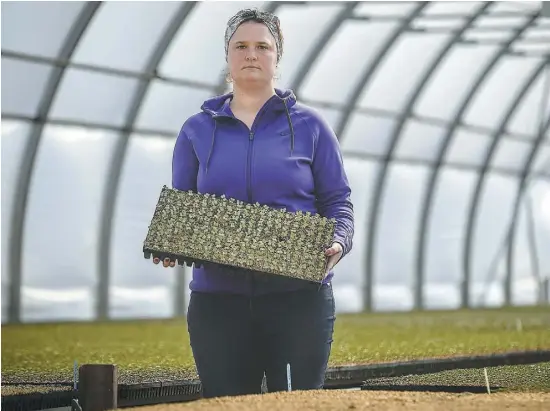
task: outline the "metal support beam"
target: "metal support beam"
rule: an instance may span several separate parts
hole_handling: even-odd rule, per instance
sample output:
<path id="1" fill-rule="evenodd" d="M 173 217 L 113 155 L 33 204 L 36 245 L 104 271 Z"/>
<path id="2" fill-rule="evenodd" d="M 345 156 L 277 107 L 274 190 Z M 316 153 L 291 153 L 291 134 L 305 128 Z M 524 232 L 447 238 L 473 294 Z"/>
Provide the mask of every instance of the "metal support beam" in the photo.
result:
<path id="1" fill-rule="evenodd" d="M 401 23 L 381 47 L 379 52 L 372 60 L 372 64 L 366 68 L 365 72 L 361 76 L 355 87 L 351 96 L 343 109 L 342 116 L 336 128 L 336 134 L 341 139 L 359 99 L 378 68 L 384 59 L 403 32 L 410 28 L 410 24 L 418 17 L 424 8 L 428 6 L 428 2 L 420 2 L 417 6 L 409 15 L 402 19 Z"/>
<path id="2" fill-rule="evenodd" d="M 512 241 L 513 232 L 517 229 L 516 225 L 518 224 L 517 211 L 513 211 L 505 233 L 502 238 L 502 240 L 488 271 L 488 276 L 485 282 L 485 289 L 478 299 L 478 306 L 481 306 L 482 302 L 485 301 L 488 291 L 488 290 L 495 280 L 498 273 L 497 271 L 497 267 L 503 252 L 514 248 Z M 530 173 L 527 177 L 528 180 L 524 183 L 527 187 L 531 179 L 540 178 L 540 173 Z M 550 116 L 544 129 L 548 130 L 550 126 Z M 518 205 L 521 201 L 521 198 L 517 199 Z M 550 166 L 550 160 L 545 166 Z M 513 263 L 507 260 L 507 264 L 511 264 Z M 520 194 L 520 190 L 518 188 L 518 194 Z M 524 190 L 522 195 L 524 195 L 526 190 Z"/>
<path id="3" fill-rule="evenodd" d="M 155 79 L 166 83 L 178 86 L 207 90 L 212 90 L 215 88 L 208 83 L 166 76 L 162 76 L 157 72 L 143 72 L 127 70 L 92 64 L 88 64 L 72 62 L 68 59 L 62 59 L 31 55 L 25 53 L 10 51 L 1 51 L 1 57 L 22 61 L 48 65 L 65 68 L 71 68 L 89 72 L 121 77 L 125 79 L 129 78 L 144 81 L 151 81 Z"/>
<path id="4" fill-rule="evenodd" d="M 409 28 L 414 19 L 418 17 L 424 8 L 428 6 L 428 2 L 420 2 L 401 22 L 392 34 L 381 47 L 377 55 L 373 58 L 372 62 L 361 76 L 355 87 L 351 96 L 344 107 L 342 115 L 336 129 L 336 135 L 343 140 L 343 135 L 352 113 L 363 91 L 367 86 L 373 77 L 376 71 L 401 35 L 405 31 Z M 372 311 L 373 272 L 371 268 L 370 259 L 367 252 L 365 264 L 365 283 L 363 289 L 363 307 L 365 311 Z M 370 234 L 370 229 L 366 234 L 368 238 L 373 238 Z M 366 223 L 371 227 L 372 221 Z M 367 250 L 371 247 L 367 244 Z"/>
<path id="5" fill-rule="evenodd" d="M 8 259 L 9 263 L 10 288 L 9 307 L 9 323 L 17 323 L 21 321 L 22 254 L 26 213 L 28 205 L 28 197 L 33 175 L 35 163 L 42 136 L 45 120 L 48 116 L 59 86 L 65 73 L 65 67 L 58 67 L 53 69 L 49 77 L 38 108 L 37 120 L 34 124 L 25 149 L 15 190 L 14 201 L 12 212 Z M 70 59 L 81 37 L 86 30 L 91 20 L 101 4 L 100 2 L 87 2 L 83 7 L 75 22 L 71 28 L 59 53 L 58 59 L 63 60 Z"/>
<path id="6" fill-rule="evenodd" d="M 540 53 L 548 53 L 548 46 L 550 43 L 550 37 L 539 37 L 537 38 L 534 37 L 530 38 L 521 39 L 516 42 L 516 46 L 527 45 L 537 45 L 541 46 Z M 475 46 L 482 45 L 499 45 L 507 43 L 506 41 L 501 39 L 465 39 L 460 42 L 466 45 L 471 45 Z"/>
<path id="7" fill-rule="evenodd" d="M 546 60 L 535 71 L 532 83 L 534 83 L 535 79 L 541 72 L 546 67 L 546 73 L 545 84 L 543 90 L 543 97 L 540 106 L 539 115 L 540 117 L 538 134 L 529 153 L 528 157 L 525 162 L 522 173 L 520 177 L 517 193 L 514 203 L 512 218 L 513 223 L 511 226 L 510 238 L 507 257 L 505 287 L 504 286 L 505 302 L 506 305 L 510 305 L 512 298 L 512 290 L 511 286 L 512 282 L 514 262 L 514 253 L 521 200 L 528 188 L 529 183 L 533 177 L 530 172 L 532 165 L 550 127 L 550 114 L 544 125 L 544 111 L 548 104 L 550 97 L 550 60 Z M 538 260 L 535 249 L 531 251 L 535 256 L 535 267 L 538 267 Z M 509 121 L 509 116 L 505 121 L 505 125 L 498 128 L 503 130 Z M 479 179 L 478 184 L 482 185 L 482 181 Z M 538 275 L 538 268 L 535 270 Z"/>
<path id="8" fill-rule="evenodd" d="M 448 128 L 437 154 L 434 167 L 429 170 L 428 180 L 420 208 L 422 212 L 419 230 L 419 236 L 418 265 L 417 270 L 423 278 L 425 276 L 425 258 L 427 242 L 428 219 L 431 214 L 438 180 L 440 176 L 445 156 L 452 142 L 455 135 L 455 131 L 462 123 L 462 117 L 470 102 L 476 94 L 480 87 L 492 72 L 500 59 L 514 42 L 529 26 L 536 16 L 532 16 L 527 24 L 523 27 L 515 31 L 506 44 L 502 47 L 497 52 L 479 75 L 458 109 L 452 122 Z M 462 306 L 465 307 L 469 305 L 469 278 L 465 275 L 461 290 L 462 298 Z"/>
<path id="9" fill-rule="evenodd" d="M 436 163 L 427 159 L 401 157 L 398 159 L 389 159 L 384 155 L 368 153 L 360 151 L 355 151 L 352 147 L 343 151 L 344 156 L 368 161 L 393 161 L 400 164 L 432 166 Z M 123 132 L 123 128 L 99 123 L 85 123 L 78 121 L 52 119 L 45 122 L 46 124 L 87 128 L 97 130 L 104 130 L 119 133 Z M 174 133 L 164 131 L 138 128 L 133 128 L 130 133 L 134 134 L 147 135 L 174 140 Z M 467 163 L 453 162 L 447 162 L 446 167 L 458 170 L 475 171 L 480 170 L 478 166 L 472 165 Z M 514 169 L 502 167 L 494 167 L 491 172 L 505 176 L 519 176 L 520 172 Z M 35 122 L 33 118 L 27 116 L 4 114 L 1 120 L 8 120 L 32 123 Z M 533 174 L 538 178 L 550 179 L 550 170 L 546 171 L 542 170 Z M 505 140 L 521 141 L 525 142 L 524 138 L 505 136 Z M 546 140 L 541 144 L 550 148 L 550 141 Z"/>
<path id="10" fill-rule="evenodd" d="M 471 101 L 479 88 L 492 71 L 501 57 L 506 54 L 507 50 L 529 25 L 531 21 L 535 21 L 533 16 L 529 23 L 521 29 L 517 31 L 499 51 L 488 64 L 485 69 L 478 77 L 475 83 L 468 94 L 465 98 L 446 134 L 443 142 L 439 149 L 436 160 L 436 166 L 431 169 L 421 207 L 422 212 L 418 243 L 420 247 L 418 253 L 418 266 L 417 271 L 423 276 L 425 276 L 425 259 L 428 225 L 428 219 L 431 214 L 437 183 L 443 163 L 443 160 L 454 137 L 454 132 L 462 122 L 462 116 Z M 463 306 L 469 306 L 469 282 L 467 278 L 462 286 L 462 302 Z"/>
<path id="11" fill-rule="evenodd" d="M 47 119 L 43 120 L 20 114 L 2 113 L 0 119 L 35 123 L 40 122 L 48 124 L 82 128 L 103 130 L 115 132 L 119 132 L 123 131 L 123 127 L 104 123 L 88 122 L 80 120 L 62 119 Z M 176 131 L 172 132 L 164 130 L 133 127 L 131 132 L 136 134 L 173 139 Z M 359 107 L 355 111 L 355 113 L 370 115 L 387 118 L 396 118 L 398 114 L 385 110 L 372 109 Z M 409 117 L 425 124 L 443 127 L 447 127 L 450 123 L 445 120 L 413 114 Z M 463 130 L 475 133 L 488 134 L 492 133 L 493 129 L 486 127 L 462 123 L 459 125 Z M 502 138 L 509 141 L 517 141 L 524 142 L 532 137 L 528 135 L 506 131 L 503 133 Z M 329 104 L 322 102 L 302 99 L 303 103 L 319 107 L 339 110 L 344 106 L 340 104 Z M 546 139 L 542 144 L 550 147 L 550 140 Z M 432 162 L 419 160 L 426 164 L 432 164 Z M 347 150 L 353 150 L 353 147 Z M 382 158 L 382 156 L 377 157 Z"/>
<path id="12" fill-rule="evenodd" d="M 457 13 L 431 14 L 423 15 L 420 20 L 423 21 L 443 21 L 447 20 L 452 21 L 461 18 L 466 19 L 471 18 L 470 14 L 455 12 Z M 366 21 L 391 21 L 402 20 L 404 19 L 403 15 L 379 15 L 369 14 L 368 11 L 362 14 L 354 16 L 352 19 Z M 488 16 L 498 22 L 498 19 L 502 19 L 515 18 L 529 15 L 529 10 L 523 11 L 519 10 L 515 11 L 510 11 L 492 12 L 489 10 L 483 14 Z"/>
<path id="13" fill-rule="evenodd" d="M 297 98 L 300 98 L 301 89 L 307 75 L 319 57 L 324 48 L 331 40 L 334 35 L 339 32 L 340 28 L 344 22 L 350 18 L 353 14 L 354 9 L 359 5 L 359 2 L 348 2 L 336 16 L 332 22 L 328 25 L 324 31 L 303 61 L 298 70 L 298 71 L 293 80 L 290 87 L 294 91 Z"/>
<path id="14" fill-rule="evenodd" d="M 146 94 L 151 84 L 151 77 L 141 81 L 132 99 L 123 130 L 115 146 L 108 172 L 108 178 L 103 198 L 98 252 L 97 256 L 99 284 L 96 306 L 96 315 L 99 320 L 107 319 L 109 311 L 109 275 L 110 271 L 112 234 L 114 228 L 113 219 L 122 170 L 126 155 L 131 132 Z M 194 8 L 197 2 L 182 2 L 180 6 L 161 37 L 146 65 L 145 72 L 150 73 L 155 73 L 168 47 L 181 26 Z M 177 281 L 184 276 L 176 275 Z"/>
<path id="15" fill-rule="evenodd" d="M 363 114 L 378 117 L 394 119 L 398 117 L 400 113 L 386 109 L 363 107 L 357 107 L 352 111 L 356 114 Z M 446 127 L 453 122 L 441 118 L 418 114 L 413 112 L 409 118 L 434 126 Z M 317 100 L 307 99 L 302 98 L 301 100 L 303 103 L 315 106 L 319 108 L 329 109 L 338 111 L 343 110 L 345 106 L 343 104 Z M 492 133 L 494 129 L 486 126 L 470 124 L 462 122 L 458 125 L 463 129 L 475 133 L 488 134 Z M 531 139 L 532 135 L 525 133 L 514 133 L 506 131 L 503 136 L 508 139 L 524 142 L 527 139 Z M 550 145 L 550 141 L 544 143 Z"/>
<path id="16" fill-rule="evenodd" d="M 467 295 L 469 295 L 469 287 L 471 275 L 471 263 L 472 259 L 474 229 L 476 225 L 479 213 L 478 211 L 483 190 L 485 187 L 487 172 L 497 147 L 500 140 L 500 136 L 499 131 L 505 129 L 512 115 L 534 81 L 544 66 L 544 61 L 532 74 L 514 99 L 503 119 L 499 127 L 492 136 L 491 142 L 484 157 L 484 161 L 478 174 L 476 183 L 473 194 L 471 198 L 469 210 L 466 222 L 466 230 L 463 247 L 464 269 L 464 280 L 462 293 L 463 297 L 463 307 L 468 302 Z M 514 216 L 519 210 L 519 202 L 514 207 Z M 511 227 L 515 227 L 514 223 Z"/>
<path id="17" fill-rule="evenodd" d="M 400 157 L 399 159 L 393 158 L 389 159 L 384 155 L 361 152 L 350 150 L 345 150 L 341 152 L 345 158 L 349 158 L 367 161 L 378 162 L 385 162 L 415 166 L 422 166 L 431 167 L 435 165 L 435 163 L 427 160 L 412 158 Z M 462 171 L 478 171 L 480 167 L 466 163 L 450 162 L 446 162 L 445 168 Z M 494 167 L 490 170 L 493 174 L 511 177 L 518 177 L 521 173 L 518 171 L 510 168 L 500 167 Z M 542 179 L 550 179 L 550 172 L 540 171 L 532 174 L 534 177 Z"/>
<path id="18" fill-rule="evenodd" d="M 85 128 L 83 129 L 100 130 L 114 132 L 120 132 L 124 131 L 123 127 L 102 123 L 88 122 L 79 120 L 61 119 L 42 119 L 32 118 L 28 116 L 16 114 L 8 114 L 4 113 L 1 115 L 2 120 L 7 120 L 29 122 L 35 124 L 52 125 Z M 158 137 L 161 137 L 173 139 L 175 134 L 166 131 L 141 128 L 133 128 L 131 131 L 136 133 Z"/>
<path id="19" fill-rule="evenodd" d="M 400 116 L 396 125 L 389 139 L 389 146 L 386 154 L 387 158 L 392 158 L 395 150 L 404 132 L 402 132 L 406 122 L 410 117 L 417 100 L 425 88 L 429 83 L 431 78 L 452 48 L 460 39 L 462 35 L 486 10 L 490 6 L 490 2 L 485 2 L 481 7 L 466 20 L 461 28 L 450 37 L 430 67 L 424 74 L 417 86 L 406 103 L 403 112 Z M 374 259 L 379 219 L 379 214 L 384 195 L 384 191 L 388 172 L 388 162 L 382 163 L 375 183 L 374 192 L 370 209 L 370 227 L 367 252 L 367 269 L 374 273 Z M 422 271 L 417 269 L 416 275 L 414 299 L 414 305 L 415 309 L 423 309 L 423 286 L 424 276 Z"/>
<path id="20" fill-rule="evenodd" d="M 531 196 L 525 194 L 526 206 L 527 232 L 530 254 L 531 265 L 532 271 L 532 277 L 536 280 L 539 290 L 542 283 L 542 278 L 540 270 L 540 263 L 538 254 L 537 241 L 537 236 L 535 228 L 535 219 L 533 207 L 533 201 Z M 540 290 L 537 296 L 540 300 Z M 513 247 L 513 243 L 511 241 L 511 247 Z"/>
<path id="21" fill-rule="evenodd" d="M 466 226 L 466 234 L 464 238 L 463 251 L 463 273 L 464 277 L 461 287 L 461 304 L 463 308 L 468 308 L 470 301 L 470 294 L 469 290 L 470 286 L 471 271 L 470 267 L 471 259 L 471 244 L 473 235 L 474 221 L 474 217 L 477 213 L 477 206 L 478 202 L 476 198 L 480 196 L 481 186 L 478 184 L 472 198 L 468 214 Z M 498 52 L 479 78 L 474 88 L 472 88 L 462 103 L 456 116 L 457 123 L 461 119 L 472 101 L 483 81 L 496 65 L 496 64 L 505 53 L 524 32 L 535 22 L 539 15 L 537 11 L 535 14 L 531 16 L 523 26 L 518 29 L 514 33 Z M 448 131 L 448 135 L 455 135 L 455 127 L 452 126 Z M 487 168 L 487 163 L 482 165 L 482 169 Z M 489 156 L 486 156 L 485 161 L 490 160 Z"/>
<path id="22" fill-rule="evenodd" d="M 509 24 L 505 24 L 500 26 L 479 26 L 471 27 L 466 34 L 469 35 L 471 34 L 486 33 L 510 34 L 513 29 Z M 430 26 L 423 27 L 419 26 L 410 29 L 409 31 L 413 32 L 422 33 L 446 33 L 455 32 L 460 29 L 453 26 L 445 27 L 428 27 Z M 531 30 L 539 30 L 544 31 L 550 29 L 550 25 L 539 25 L 531 28 Z M 474 37 L 472 40 L 476 40 Z"/>

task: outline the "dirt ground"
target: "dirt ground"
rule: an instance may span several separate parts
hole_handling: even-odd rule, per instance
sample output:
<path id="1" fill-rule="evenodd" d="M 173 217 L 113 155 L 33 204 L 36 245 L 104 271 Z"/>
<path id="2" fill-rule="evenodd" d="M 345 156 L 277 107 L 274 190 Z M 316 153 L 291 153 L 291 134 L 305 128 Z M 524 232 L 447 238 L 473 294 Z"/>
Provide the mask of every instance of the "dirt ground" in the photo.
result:
<path id="1" fill-rule="evenodd" d="M 503 393 L 481 394 L 458 394 L 414 392 L 364 391 L 334 390 L 321 390 L 319 391 L 301 391 L 209 399 L 203 399 L 187 403 L 150 406 L 128 409 L 134 411 L 185 411 L 189 410 L 236 411 L 258 411 L 262 410 L 279 411 L 297 410 L 301 411 L 384 410 L 388 411 L 403 410 L 444 411 L 497 410 L 550 410 L 550 393 Z"/>

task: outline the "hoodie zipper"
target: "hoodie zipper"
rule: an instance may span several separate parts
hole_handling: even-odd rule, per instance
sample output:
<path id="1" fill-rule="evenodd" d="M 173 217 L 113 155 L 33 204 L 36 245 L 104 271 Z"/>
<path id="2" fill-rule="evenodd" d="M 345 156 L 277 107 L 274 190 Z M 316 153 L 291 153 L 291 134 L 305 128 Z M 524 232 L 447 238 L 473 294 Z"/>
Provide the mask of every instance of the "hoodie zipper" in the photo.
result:
<path id="1" fill-rule="evenodd" d="M 247 157 L 247 194 L 248 202 L 252 204 L 252 186 L 251 182 L 252 154 L 252 150 L 254 139 L 254 132 L 250 130 L 249 135 L 249 141 Z M 250 277 L 251 289 L 250 308 L 252 314 L 252 297 L 255 292 L 255 277 L 253 272 L 249 273 Z"/>
<path id="2" fill-rule="evenodd" d="M 247 160 L 247 192 L 248 202 L 252 204 L 252 194 L 251 173 L 252 163 L 251 161 L 253 144 L 254 140 L 254 132 L 250 130 L 249 135 L 249 142 Z"/>
<path id="3" fill-rule="evenodd" d="M 247 196 L 248 202 L 252 204 L 253 200 L 252 189 L 251 175 L 252 163 L 252 155 L 254 139 L 255 131 L 260 118 L 263 114 L 268 104 L 267 102 L 260 110 L 257 115 L 250 129 L 243 121 L 239 120 L 246 128 L 249 134 L 249 140 L 247 156 Z M 254 295 L 255 283 L 255 277 L 254 273 L 251 273 L 250 276 L 252 295 Z M 250 306 L 252 310 L 252 305 L 250 305 Z M 252 304 L 252 301 L 249 302 Z"/>
<path id="4" fill-rule="evenodd" d="M 247 157 L 247 194 L 248 202 L 252 204 L 253 203 L 252 184 L 252 157 L 254 141 L 255 131 L 261 117 L 265 111 L 267 103 L 258 113 L 249 131 L 249 141 Z M 256 277 L 255 273 L 251 273 L 250 276 L 252 296 L 254 296 L 255 292 L 256 281 Z"/>
<path id="5" fill-rule="evenodd" d="M 250 129 L 246 126 L 249 133 L 249 141 L 247 157 L 247 192 L 248 202 L 251 203 L 253 202 L 252 187 L 251 177 L 252 171 L 252 157 L 253 147 L 254 143 L 255 131 L 261 118 L 265 112 L 268 103 L 266 103 L 259 111 Z"/>

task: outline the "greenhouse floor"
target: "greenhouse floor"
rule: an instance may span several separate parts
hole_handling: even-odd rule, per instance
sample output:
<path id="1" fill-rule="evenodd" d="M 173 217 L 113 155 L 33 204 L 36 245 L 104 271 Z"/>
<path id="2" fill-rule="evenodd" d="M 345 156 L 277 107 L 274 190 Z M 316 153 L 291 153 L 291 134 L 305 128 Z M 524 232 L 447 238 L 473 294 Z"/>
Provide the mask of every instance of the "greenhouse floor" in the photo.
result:
<path id="1" fill-rule="evenodd" d="M 74 364 L 99 363 L 118 364 L 119 384 L 135 384 L 155 381 L 196 380 L 197 376 L 189 346 L 185 319 L 170 320 L 116 321 L 100 323 L 72 323 L 4 325 L 2 331 L 2 396 L 72 389 Z M 513 351 L 550 349 L 550 306 L 537 306 L 479 310 L 439 311 L 400 313 L 338 314 L 329 367 L 383 363 L 395 361 L 502 353 Z M 248 396 L 211 400 L 202 399 L 190 403 L 157 405 L 154 409 L 196 409 L 221 407 L 225 409 L 288 409 L 289 404 L 300 409 L 361 409 L 368 405 L 380 409 L 398 409 L 390 407 L 398 406 L 410 409 L 441 409 L 443 400 L 445 409 L 469 409 L 514 406 L 536 409 L 541 399 L 550 400 L 550 363 L 531 364 L 487 368 L 492 393 L 486 396 L 484 370 L 472 369 L 447 371 L 430 374 L 371 379 L 359 390 L 334 389 L 310 392 L 272 393 L 259 396 Z M 264 402 L 275 400 L 277 405 Z M 334 400 L 338 405 L 329 405 Z M 246 408 L 243 401 L 251 406 Z"/>
<path id="2" fill-rule="evenodd" d="M 134 411 L 177 411 L 200 410 L 225 411 L 257 411 L 261 410 L 280 411 L 298 410 L 303 411 L 319 411 L 378 410 L 383 411 L 406 410 L 439 411 L 443 410 L 456 411 L 477 410 L 481 411 L 492 410 L 546 410 L 550 401 L 550 393 L 500 393 L 488 395 L 413 392 L 369 391 L 326 390 L 315 391 L 289 392 L 211 399 L 203 399 L 192 402 L 179 404 L 166 404 L 132 408 L 127 409 Z"/>

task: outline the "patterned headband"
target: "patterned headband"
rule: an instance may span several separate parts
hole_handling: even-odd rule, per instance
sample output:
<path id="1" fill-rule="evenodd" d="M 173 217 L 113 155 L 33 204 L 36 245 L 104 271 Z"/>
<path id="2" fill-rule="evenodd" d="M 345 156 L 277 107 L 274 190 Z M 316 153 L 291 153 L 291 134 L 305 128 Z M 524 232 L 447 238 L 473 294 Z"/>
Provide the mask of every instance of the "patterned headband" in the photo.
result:
<path id="1" fill-rule="evenodd" d="M 277 50 L 277 63 L 279 62 L 282 56 L 283 48 L 283 40 L 279 33 L 280 33 L 279 28 L 280 22 L 278 17 L 273 14 L 255 9 L 245 9 L 240 11 L 228 21 L 225 33 L 225 48 L 226 58 L 227 58 L 229 42 L 237 29 L 241 24 L 247 21 L 253 20 L 261 22 L 266 25 L 276 42 Z"/>

